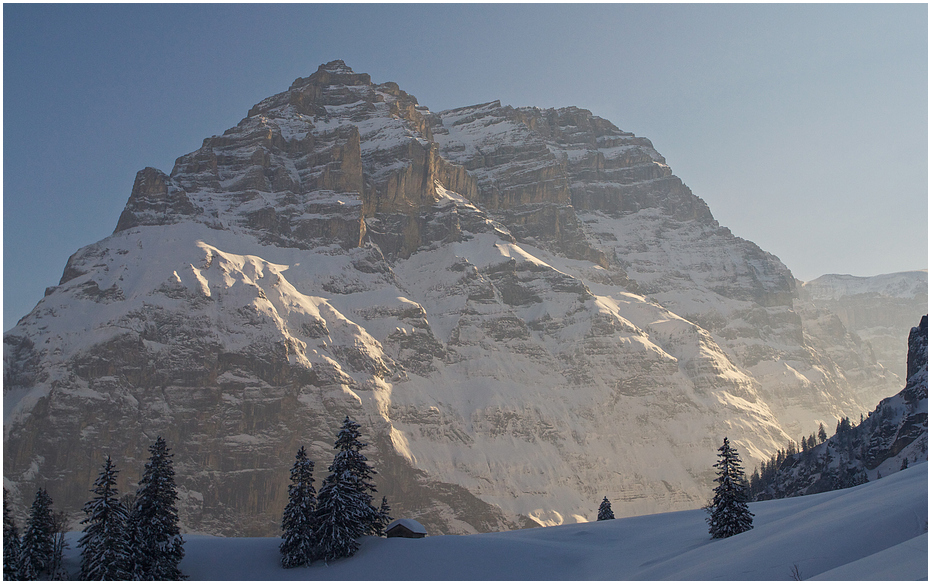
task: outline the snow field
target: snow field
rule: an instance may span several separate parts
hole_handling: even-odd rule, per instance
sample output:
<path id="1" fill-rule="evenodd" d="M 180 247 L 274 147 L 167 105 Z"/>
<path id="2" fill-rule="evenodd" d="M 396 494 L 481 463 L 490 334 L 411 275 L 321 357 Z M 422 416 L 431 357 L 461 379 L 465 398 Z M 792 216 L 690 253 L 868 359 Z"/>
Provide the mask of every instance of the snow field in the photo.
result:
<path id="1" fill-rule="evenodd" d="M 926 462 L 879 480 L 849 489 L 796 498 L 749 504 L 755 516 L 752 530 L 724 540 L 710 540 L 703 510 L 683 511 L 589 523 L 465 536 L 436 536 L 418 540 L 363 538 L 360 551 L 352 558 L 287 570 L 279 567 L 278 538 L 227 538 L 186 535 L 186 556 L 180 568 L 192 580 L 702 580 L 791 580 L 795 565 L 803 579 L 857 579 L 928 579 L 927 529 L 928 507 Z M 72 532 L 66 562 L 71 569 L 80 563 L 74 543 L 78 534 Z"/>

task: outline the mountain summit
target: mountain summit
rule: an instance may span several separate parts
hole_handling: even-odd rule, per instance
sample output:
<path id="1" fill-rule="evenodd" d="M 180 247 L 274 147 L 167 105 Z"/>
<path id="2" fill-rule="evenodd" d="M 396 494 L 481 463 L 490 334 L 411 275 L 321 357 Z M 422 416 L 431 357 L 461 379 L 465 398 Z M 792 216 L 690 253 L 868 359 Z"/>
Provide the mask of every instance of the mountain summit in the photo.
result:
<path id="1" fill-rule="evenodd" d="M 72 255 L 59 282 L 4 338 L 4 479 L 14 496 L 26 500 L 38 485 L 46 487 L 60 509 L 79 511 L 103 457 L 111 456 L 127 489 L 149 442 L 162 435 L 174 451 L 182 521 L 188 530 L 225 535 L 275 535 L 287 495 L 288 467 L 301 445 L 319 465 L 332 457 L 332 438 L 346 415 L 360 423 L 379 486 L 397 516 L 415 517 L 432 533 L 461 533 L 589 520 L 606 493 L 619 516 L 702 506 L 710 493 L 715 448 L 725 433 L 748 461 L 764 459 L 795 437 L 893 394 L 900 382 L 847 337 L 825 350 L 793 311 L 796 281 L 779 259 L 717 224 L 706 204 L 676 178 L 652 144 L 581 108 L 515 108 L 495 102 L 434 113 L 392 82 L 377 84 L 336 60 L 254 106 L 239 124 L 178 159 L 170 174 L 150 167 L 139 172 L 113 235 Z M 847 379 L 840 361 L 858 363 L 856 378 Z"/>

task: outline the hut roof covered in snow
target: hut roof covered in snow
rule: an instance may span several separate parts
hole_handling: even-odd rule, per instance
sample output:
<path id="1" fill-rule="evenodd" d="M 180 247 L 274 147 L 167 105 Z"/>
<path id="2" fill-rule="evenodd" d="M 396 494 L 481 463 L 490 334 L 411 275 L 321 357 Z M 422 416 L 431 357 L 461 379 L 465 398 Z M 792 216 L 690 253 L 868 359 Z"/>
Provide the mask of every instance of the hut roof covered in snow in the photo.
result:
<path id="1" fill-rule="evenodd" d="M 416 538 L 426 536 L 426 529 L 416 520 L 405 518 L 401 518 L 393 521 L 388 525 L 385 532 L 388 537 L 401 537 Z"/>

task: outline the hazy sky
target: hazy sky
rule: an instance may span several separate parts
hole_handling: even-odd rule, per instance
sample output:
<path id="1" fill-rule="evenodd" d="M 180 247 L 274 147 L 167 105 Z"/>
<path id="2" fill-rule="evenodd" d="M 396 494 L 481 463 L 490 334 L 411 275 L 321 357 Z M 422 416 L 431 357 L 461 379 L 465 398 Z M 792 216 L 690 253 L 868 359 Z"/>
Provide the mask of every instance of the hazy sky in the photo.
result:
<path id="1" fill-rule="evenodd" d="M 877 5 L 649 5 L 398 5 L 165 5 L 3 4 L 3 326 L 6 331 L 36 305 L 46 287 L 57 284 L 70 253 L 112 234 L 138 170 L 150 165 L 170 173 L 175 158 L 201 147 L 203 139 L 236 125 L 252 105 L 333 59 L 342 59 L 357 72 L 368 72 L 375 83 L 394 81 L 434 112 L 499 99 L 510 106 L 583 107 L 626 130 L 651 139 L 677 176 L 707 203 L 720 223 L 781 258 L 799 279 L 809 280 L 826 273 L 867 275 L 928 268 L 928 5 Z"/>

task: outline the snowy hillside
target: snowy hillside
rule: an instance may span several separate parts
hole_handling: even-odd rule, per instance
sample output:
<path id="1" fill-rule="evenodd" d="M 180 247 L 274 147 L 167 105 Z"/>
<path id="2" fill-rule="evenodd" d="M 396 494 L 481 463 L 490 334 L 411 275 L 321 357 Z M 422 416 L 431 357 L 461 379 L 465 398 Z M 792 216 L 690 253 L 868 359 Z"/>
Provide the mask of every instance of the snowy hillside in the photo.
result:
<path id="1" fill-rule="evenodd" d="M 358 555 L 326 565 L 317 562 L 308 568 L 280 569 L 277 538 L 223 538 L 187 535 L 186 556 L 180 567 L 192 580 L 698 580 L 793 580 L 793 567 L 804 580 L 926 580 L 928 576 L 928 533 L 927 463 L 923 463 L 884 479 L 849 489 L 789 499 L 749 504 L 755 516 L 752 530 L 724 540 L 709 540 L 704 511 L 694 510 L 589 523 L 488 534 L 401 539 L 365 538 Z M 72 543 L 70 565 L 76 569 L 77 557 Z"/>
<path id="2" fill-rule="evenodd" d="M 795 436 L 845 415 L 857 416 L 902 387 L 864 348 L 809 334 L 794 307 L 795 279 L 779 259 L 718 224 L 707 205 L 677 178 L 651 143 L 579 108 L 514 108 L 497 102 L 434 113 L 398 87 L 333 61 L 252 107 L 240 123 L 177 160 L 170 174 L 150 167 L 139 171 L 113 235 L 74 252 L 57 284 L 4 337 L 4 484 L 23 510 L 38 486 L 47 487 L 57 506 L 76 519 L 103 458 L 112 455 L 123 493 L 133 489 L 148 444 L 161 434 L 175 453 L 181 523 L 190 532 L 232 536 L 274 534 L 286 499 L 287 468 L 302 445 L 321 469 L 331 459 L 334 433 L 346 415 L 360 423 L 379 490 L 396 512 L 416 519 L 435 532 L 461 534 L 590 520 L 591 505 L 608 494 L 618 516 L 695 508 L 705 502 L 716 446 L 726 434 L 749 464 L 764 459 Z"/>

